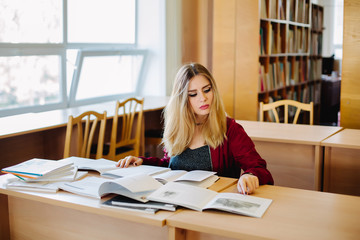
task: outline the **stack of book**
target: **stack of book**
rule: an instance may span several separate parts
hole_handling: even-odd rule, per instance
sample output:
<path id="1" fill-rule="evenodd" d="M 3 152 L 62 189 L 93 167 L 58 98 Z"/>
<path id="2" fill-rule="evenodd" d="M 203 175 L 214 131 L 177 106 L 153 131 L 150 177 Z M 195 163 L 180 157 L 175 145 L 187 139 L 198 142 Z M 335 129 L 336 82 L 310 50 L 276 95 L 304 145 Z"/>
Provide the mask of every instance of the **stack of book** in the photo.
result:
<path id="1" fill-rule="evenodd" d="M 72 162 L 65 159 L 63 160 L 52 160 L 35 158 L 16 165 L 4 168 L 1 171 L 4 173 L 10 174 L 14 177 L 8 179 L 8 184 L 7 182 L 6 188 L 10 189 L 19 190 L 32 191 L 53 192 L 57 192 L 59 188 L 57 183 L 62 182 L 66 182 L 73 181 L 80 178 L 86 174 L 86 172 L 78 172 L 77 169 Z"/>

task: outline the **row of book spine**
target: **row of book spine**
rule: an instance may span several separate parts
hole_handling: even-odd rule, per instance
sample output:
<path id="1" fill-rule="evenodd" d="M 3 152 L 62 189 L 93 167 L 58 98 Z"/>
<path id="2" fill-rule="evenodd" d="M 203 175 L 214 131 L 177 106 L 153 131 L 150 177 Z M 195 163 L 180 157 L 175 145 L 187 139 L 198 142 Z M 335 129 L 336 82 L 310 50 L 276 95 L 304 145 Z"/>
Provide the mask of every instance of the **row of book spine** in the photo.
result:
<path id="1" fill-rule="evenodd" d="M 287 34 L 285 39 L 281 33 L 280 35 L 280 31 L 286 31 L 284 30 L 280 30 L 280 24 L 269 24 L 268 27 L 264 26 L 264 25 L 260 27 L 260 55 L 266 55 L 286 53 L 307 53 L 309 48 L 309 29 L 306 27 L 302 27 L 292 26 L 287 29 Z M 313 49 L 318 48 L 317 46 L 321 45 L 318 40 L 314 40 Z"/>
<path id="2" fill-rule="evenodd" d="M 269 91 L 310 81 L 321 79 L 322 59 L 311 59 L 307 58 L 307 60 L 285 61 L 278 61 L 270 63 L 267 67 L 263 64 L 259 64 L 259 92 Z"/>
<path id="3" fill-rule="evenodd" d="M 290 0 L 289 2 L 286 0 L 260 0 L 260 16 L 264 19 L 269 18 L 273 19 L 288 20 L 294 22 L 305 23 L 309 23 L 309 0 Z M 289 9 L 289 14 L 287 19 L 286 4 L 288 3 L 290 4 Z"/>

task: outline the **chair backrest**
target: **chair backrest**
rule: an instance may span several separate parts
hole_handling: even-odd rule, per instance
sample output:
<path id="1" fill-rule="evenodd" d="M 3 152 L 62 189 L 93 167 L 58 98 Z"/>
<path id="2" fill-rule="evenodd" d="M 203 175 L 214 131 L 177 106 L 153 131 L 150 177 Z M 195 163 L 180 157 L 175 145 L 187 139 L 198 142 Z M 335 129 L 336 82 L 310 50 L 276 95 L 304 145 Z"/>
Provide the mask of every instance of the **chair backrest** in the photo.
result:
<path id="1" fill-rule="evenodd" d="M 71 152 L 70 151 L 72 143 L 73 130 L 76 125 L 77 129 L 77 156 L 79 157 L 90 158 L 90 153 L 94 138 L 98 125 L 100 126 L 98 133 L 98 141 L 97 146 L 96 159 L 102 158 L 103 152 L 104 137 L 105 131 L 107 114 L 105 110 L 103 114 L 93 111 L 87 111 L 76 117 L 70 116 L 68 121 L 66 133 L 64 153 L 64 158 L 70 157 Z"/>
<path id="2" fill-rule="evenodd" d="M 268 111 L 272 111 L 273 114 L 276 122 L 278 123 L 280 122 L 278 113 L 277 108 L 281 106 L 284 106 L 284 123 L 288 123 L 289 115 L 289 106 L 293 106 L 296 107 L 296 111 L 292 123 L 295 124 L 297 123 L 301 110 L 305 111 L 309 111 L 310 118 L 309 120 L 309 124 L 313 126 L 313 102 L 308 103 L 302 103 L 297 101 L 291 100 L 280 100 L 271 103 L 265 104 L 262 102 L 260 102 L 260 121 L 264 121 L 264 113 Z"/>
<path id="3" fill-rule="evenodd" d="M 113 124 L 111 133 L 109 154 L 105 157 L 115 161 L 129 155 L 139 156 L 140 148 L 142 126 L 143 112 L 143 107 L 144 99 L 129 98 L 121 102 L 117 101 L 116 103 L 115 114 L 113 118 Z M 122 124 L 119 126 L 119 122 Z M 121 129 L 117 129 L 120 127 L 121 125 Z M 133 124 L 136 122 L 136 125 Z"/>

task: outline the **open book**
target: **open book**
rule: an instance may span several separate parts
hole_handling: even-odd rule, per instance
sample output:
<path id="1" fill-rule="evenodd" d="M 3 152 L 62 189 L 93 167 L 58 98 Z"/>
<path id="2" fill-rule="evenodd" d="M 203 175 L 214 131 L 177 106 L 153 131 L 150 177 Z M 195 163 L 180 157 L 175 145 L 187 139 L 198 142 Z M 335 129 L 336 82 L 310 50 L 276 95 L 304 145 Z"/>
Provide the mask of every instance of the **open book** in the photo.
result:
<path id="1" fill-rule="evenodd" d="M 71 156 L 73 157 L 66 158 L 63 160 L 67 160 L 71 162 L 80 170 L 90 170 L 99 172 L 100 174 L 107 171 L 114 169 L 117 169 L 115 160 L 113 161 L 105 159 L 93 159 L 77 157 Z"/>
<path id="2" fill-rule="evenodd" d="M 219 177 L 215 175 L 217 173 L 216 172 L 200 170 L 187 171 L 183 170 L 173 170 L 154 175 L 152 176 L 156 179 L 162 183 L 165 184 L 172 181 L 176 182 L 180 182 L 186 184 L 194 185 L 195 186 L 207 188 L 209 187 L 219 179 Z"/>
<path id="3" fill-rule="evenodd" d="M 153 175 L 158 174 L 172 170 L 170 168 L 157 166 L 147 165 L 145 165 L 135 166 L 132 165 L 126 168 L 120 168 L 118 167 L 115 169 L 103 172 L 101 175 L 105 177 L 114 178 L 124 177 L 133 175 L 142 174 L 146 174 L 150 176 Z"/>
<path id="4" fill-rule="evenodd" d="M 273 200 L 235 193 L 218 193 L 209 189 L 173 182 L 169 182 L 153 192 L 147 197 L 149 200 L 173 204 L 181 206 L 198 211 L 202 211 L 208 209 L 212 209 L 224 211 L 248 216 L 261 218 L 265 211 L 270 205 Z"/>
<path id="5" fill-rule="evenodd" d="M 81 180 L 73 182 L 65 182 L 58 185 L 60 189 L 71 192 L 77 194 L 96 198 L 100 198 L 110 193 L 114 193 L 138 200 L 142 202 L 147 202 L 148 201 L 146 197 L 153 191 L 163 185 L 157 181 L 152 177 L 145 174 L 141 174 L 139 175 L 134 175 L 122 178 L 112 179 L 106 179 L 98 177 L 87 177 Z"/>

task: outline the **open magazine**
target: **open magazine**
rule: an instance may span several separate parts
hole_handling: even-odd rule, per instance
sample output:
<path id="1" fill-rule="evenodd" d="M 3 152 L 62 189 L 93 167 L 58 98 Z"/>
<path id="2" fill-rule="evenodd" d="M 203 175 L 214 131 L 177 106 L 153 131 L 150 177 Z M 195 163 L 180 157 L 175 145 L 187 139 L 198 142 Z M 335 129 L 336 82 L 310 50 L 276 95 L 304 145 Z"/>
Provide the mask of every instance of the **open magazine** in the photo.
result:
<path id="1" fill-rule="evenodd" d="M 153 192 L 147 197 L 149 200 L 167 203 L 181 206 L 198 211 L 204 211 L 202 210 L 212 209 L 234 213 L 248 216 L 261 218 L 266 210 L 270 205 L 273 200 L 235 193 L 220 193 L 207 189 L 175 182 L 169 182 Z"/>
<path id="2" fill-rule="evenodd" d="M 59 188 L 76 194 L 97 198 L 100 198 L 110 193 L 114 193 L 138 200 L 142 202 L 147 202 L 148 201 L 146 197 L 153 191 L 163 185 L 152 177 L 145 174 L 140 174 L 138 175 L 134 175 L 122 178 L 112 179 L 108 179 L 97 177 L 87 177 L 81 180 L 76 181 L 72 182 L 67 182 L 59 184 Z"/>

